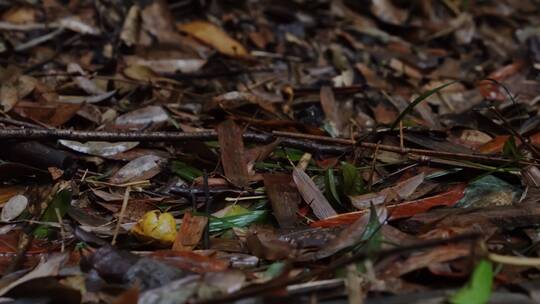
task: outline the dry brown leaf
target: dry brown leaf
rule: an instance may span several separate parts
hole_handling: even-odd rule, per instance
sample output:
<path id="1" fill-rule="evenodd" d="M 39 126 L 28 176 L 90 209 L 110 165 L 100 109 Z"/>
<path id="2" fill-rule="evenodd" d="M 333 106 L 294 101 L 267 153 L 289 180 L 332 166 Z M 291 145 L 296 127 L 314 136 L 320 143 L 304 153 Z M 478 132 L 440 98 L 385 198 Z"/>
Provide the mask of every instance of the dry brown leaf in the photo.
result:
<path id="1" fill-rule="evenodd" d="M 399 201 L 409 198 L 424 180 L 425 174 L 421 173 L 417 175 L 405 180 L 400 182 L 394 186 L 386 188 L 376 193 L 370 193 L 354 196 L 349 196 L 351 202 L 356 208 L 361 209 L 369 208 L 370 204 L 377 205 L 392 201 L 394 200 Z"/>
<path id="2" fill-rule="evenodd" d="M 172 249 L 174 251 L 191 251 L 197 246 L 201 239 L 204 231 L 206 227 L 208 221 L 208 217 L 202 216 L 193 215 L 188 210 L 184 215 L 180 229 L 173 244 Z"/>
<path id="3" fill-rule="evenodd" d="M 77 111 L 81 108 L 82 104 L 56 103 L 38 103 L 34 102 L 20 101 L 16 105 L 12 110 L 21 116 L 46 124 L 53 127 L 57 127 L 62 125 L 76 115 Z"/>
<path id="4" fill-rule="evenodd" d="M 295 167 L 292 174 L 294 182 L 297 186 L 298 190 L 302 196 L 304 200 L 311 208 L 313 212 L 318 219 L 324 219 L 333 216 L 337 215 L 336 211 L 332 207 L 320 190 L 311 179 L 304 171 L 299 169 Z"/>
<path id="5" fill-rule="evenodd" d="M 35 22 L 37 13 L 36 9 L 30 6 L 14 6 L 8 10 L 3 13 L 1 18 L 3 21 L 17 24 L 21 24 Z"/>
<path id="6" fill-rule="evenodd" d="M 264 184 L 266 192 L 271 202 L 273 213 L 277 220 L 281 228 L 291 228 L 295 225 L 297 217 L 296 213 L 298 210 L 298 206 L 300 201 L 300 197 L 298 191 L 294 186 L 294 184 L 289 175 L 275 173 L 277 174 L 264 174 Z"/>
<path id="7" fill-rule="evenodd" d="M 248 50 L 239 42 L 231 37 L 218 26 L 209 22 L 200 20 L 201 21 L 194 21 L 187 23 L 177 24 L 177 28 L 182 31 L 209 45 L 221 53 L 233 57 L 248 57 Z"/>
<path id="8" fill-rule="evenodd" d="M 247 166 L 242 135 L 242 130 L 233 120 L 227 120 L 218 125 L 217 129 L 218 135 L 218 139 L 221 150 L 221 159 L 225 175 L 230 182 L 236 186 L 240 187 L 244 187 L 248 185 L 250 179 Z"/>

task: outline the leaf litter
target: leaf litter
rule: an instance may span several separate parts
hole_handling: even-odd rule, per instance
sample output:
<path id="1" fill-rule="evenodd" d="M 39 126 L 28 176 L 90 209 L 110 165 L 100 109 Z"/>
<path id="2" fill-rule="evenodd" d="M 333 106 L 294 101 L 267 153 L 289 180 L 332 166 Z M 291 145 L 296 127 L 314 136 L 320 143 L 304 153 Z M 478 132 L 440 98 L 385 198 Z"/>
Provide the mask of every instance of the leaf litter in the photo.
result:
<path id="1" fill-rule="evenodd" d="M 0 153 L 1 188 L 0 262 L 2 297 L 20 302 L 105 303 L 220 303 L 244 300 L 281 302 L 418 303 L 534 303 L 538 301 L 538 232 L 540 220 L 540 121 L 538 107 L 540 92 L 540 7 L 537 1 L 420 1 L 416 3 L 395 0 L 345 1 L 146 1 L 90 0 L 74 1 L 1 1 L 0 5 L 0 137 L 5 145 Z"/>

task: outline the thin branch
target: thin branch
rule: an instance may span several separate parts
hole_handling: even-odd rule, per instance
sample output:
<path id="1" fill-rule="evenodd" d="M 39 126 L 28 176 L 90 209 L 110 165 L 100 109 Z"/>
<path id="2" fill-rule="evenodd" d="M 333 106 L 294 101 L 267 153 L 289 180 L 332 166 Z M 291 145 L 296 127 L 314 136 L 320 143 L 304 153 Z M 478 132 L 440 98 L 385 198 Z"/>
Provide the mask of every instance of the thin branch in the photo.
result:
<path id="1" fill-rule="evenodd" d="M 537 165 L 536 160 L 523 160 L 517 161 L 507 158 L 474 154 L 460 153 L 410 148 L 402 148 L 397 146 L 381 145 L 374 143 L 362 142 L 345 139 L 338 139 L 327 137 L 285 132 L 275 132 L 271 134 L 246 132 L 243 136 L 244 140 L 259 143 L 269 143 L 278 138 L 282 139 L 279 145 L 324 154 L 342 154 L 352 152 L 354 145 L 364 148 L 374 150 L 378 147 L 378 150 L 394 152 L 402 154 L 412 154 L 452 159 L 502 164 L 514 163 L 522 165 Z M 173 131 L 151 132 L 117 132 L 95 131 L 82 131 L 51 129 L 0 129 L 0 139 L 50 140 L 63 139 L 85 141 L 154 141 L 169 142 L 195 140 L 202 141 L 217 139 L 217 133 L 213 130 L 197 132 L 177 132 Z M 321 141 L 327 142 L 328 144 L 318 143 Z"/>

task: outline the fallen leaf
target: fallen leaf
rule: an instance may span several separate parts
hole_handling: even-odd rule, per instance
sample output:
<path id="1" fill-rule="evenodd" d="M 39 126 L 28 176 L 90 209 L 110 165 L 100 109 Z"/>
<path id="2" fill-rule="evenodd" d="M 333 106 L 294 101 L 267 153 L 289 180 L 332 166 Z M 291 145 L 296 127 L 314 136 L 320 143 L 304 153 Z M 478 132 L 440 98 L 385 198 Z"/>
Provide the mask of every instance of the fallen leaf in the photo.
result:
<path id="1" fill-rule="evenodd" d="M 333 208 L 328 201 L 317 187 L 313 181 L 304 171 L 299 169 L 295 167 L 292 174 L 294 181 L 298 189 L 304 200 L 310 207 L 317 218 L 323 219 L 337 215 L 336 211 Z"/>
<path id="2" fill-rule="evenodd" d="M 424 181 L 425 173 L 421 173 L 417 175 L 406 180 L 400 182 L 394 186 L 386 188 L 376 193 L 371 193 L 354 196 L 349 196 L 351 202 L 356 208 L 361 209 L 368 208 L 372 204 L 377 205 L 395 200 L 399 201 L 404 200 L 410 197 L 414 192 L 417 188 Z"/>
<path id="3" fill-rule="evenodd" d="M 465 185 L 460 184 L 448 191 L 434 196 L 408 202 L 404 202 L 387 206 L 390 220 L 413 216 L 417 214 L 425 212 L 434 207 L 439 206 L 453 206 L 464 196 Z M 359 211 L 340 214 L 326 219 L 314 222 L 309 226 L 313 227 L 332 227 L 340 225 L 350 224 L 367 212 L 369 209 L 364 209 Z"/>
<path id="4" fill-rule="evenodd" d="M 206 228 L 208 221 L 208 217 L 204 216 L 193 215 L 188 210 L 184 215 L 180 229 L 177 234 L 174 242 L 172 248 L 173 251 L 192 251 L 199 243 Z"/>
<path id="5" fill-rule="evenodd" d="M 13 111 L 20 115 L 53 127 L 57 127 L 62 125 L 67 122 L 76 115 L 77 111 L 81 108 L 82 104 L 58 103 L 45 103 L 47 104 L 24 101 L 20 101 L 13 107 Z"/>
<path id="6" fill-rule="evenodd" d="M 162 169 L 166 159 L 153 155 L 146 155 L 137 158 L 131 161 L 127 164 L 121 168 L 111 177 L 110 182 L 117 184 L 123 184 L 123 183 L 139 181 L 149 179 L 160 173 Z"/>
<path id="7" fill-rule="evenodd" d="M 214 48 L 221 53 L 233 57 L 245 58 L 249 56 L 246 48 L 239 42 L 231 37 L 219 27 L 214 24 L 204 21 L 199 20 L 181 24 L 177 24 L 178 29 L 190 35 L 208 45 Z"/>
<path id="8" fill-rule="evenodd" d="M 157 129 L 166 124 L 169 119 L 168 113 L 160 106 L 147 106 L 124 114 L 116 118 L 114 122 L 110 127 L 111 129 L 122 130 L 139 130 L 143 129 L 148 130 L 153 130 Z"/>
<path id="9" fill-rule="evenodd" d="M 296 225 L 298 207 L 300 200 L 300 196 L 290 176 L 285 174 L 264 174 L 264 184 L 266 192 L 272 205 L 273 214 L 281 228 L 290 228 Z"/>
<path id="10" fill-rule="evenodd" d="M 52 254 L 47 259 L 43 259 L 33 270 L 6 286 L 0 289 L 0 296 L 3 296 L 11 290 L 20 285 L 24 283 L 35 279 L 58 275 L 59 270 L 62 265 L 66 260 L 67 256 L 66 254 Z"/>
<path id="11" fill-rule="evenodd" d="M 82 153 L 93 155 L 107 157 L 105 156 L 110 156 L 127 151 L 134 148 L 140 143 L 136 142 L 115 142 L 113 143 L 107 142 L 91 141 L 84 143 L 68 140 L 59 140 L 59 143 L 75 151 Z"/>
<path id="12" fill-rule="evenodd" d="M 242 135 L 243 131 L 233 120 L 227 120 L 218 125 L 217 130 L 220 149 L 221 159 L 226 178 L 233 184 L 238 187 L 244 187 L 248 185 L 250 179 L 246 162 Z"/>
<path id="13" fill-rule="evenodd" d="M 1 216 L 0 217 L 2 221 L 10 221 L 14 219 L 20 215 L 24 211 L 28 205 L 28 199 L 23 195 L 18 194 L 12 197 L 6 202 L 2 208 Z"/>

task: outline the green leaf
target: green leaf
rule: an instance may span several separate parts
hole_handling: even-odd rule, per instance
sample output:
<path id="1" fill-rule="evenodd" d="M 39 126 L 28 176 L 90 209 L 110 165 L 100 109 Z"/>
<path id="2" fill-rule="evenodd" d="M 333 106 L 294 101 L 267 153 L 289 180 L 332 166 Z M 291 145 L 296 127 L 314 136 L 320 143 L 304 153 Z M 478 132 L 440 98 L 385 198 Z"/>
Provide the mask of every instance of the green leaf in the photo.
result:
<path id="1" fill-rule="evenodd" d="M 247 209 L 237 204 L 230 206 L 229 210 L 225 213 L 223 217 L 228 217 L 240 215 L 249 213 L 250 211 Z"/>
<path id="2" fill-rule="evenodd" d="M 40 221 L 45 222 L 58 222 L 58 217 L 56 211 L 57 208 L 62 219 L 64 217 L 70 205 L 72 194 L 71 190 L 65 189 L 58 192 L 54 197 L 41 217 Z M 52 227 L 45 224 L 41 224 L 32 232 L 36 238 L 46 238 L 50 235 Z"/>
<path id="3" fill-rule="evenodd" d="M 455 81 L 452 81 L 437 87 L 422 94 L 416 98 L 406 107 L 404 111 L 402 111 L 391 126 L 391 130 L 394 130 L 401 120 L 414 109 L 414 107 L 418 105 L 421 102 L 432 95 L 440 91 L 446 87 L 451 85 L 457 82 L 457 80 L 453 80 Z"/>
<path id="4" fill-rule="evenodd" d="M 476 266 L 468 283 L 449 299 L 449 302 L 453 304 L 483 304 L 489 301 L 491 295 L 493 280 L 493 268 L 492 263 L 486 260 L 481 260 Z"/>
<path id="5" fill-rule="evenodd" d="M 343 181 L 342 185 L 344 195 L 357 195 L 361 194 L 365 192 L 363 180 L 355 166 L 344 161 L 341 165 L 341 172 Z"/>
<path id="6" fill-rule="evenodd" d="M 277 277 L 282 274 L 285 269 L 286 264 L 283 262 L 273 262 L 264 273 L 263 276 L 268 279 L 272 279 Z"/>
<path id="7" fill-rule="evenodd" d="M 300 160 L 304 153 L 303 151 L 296 149 L 286 148 L 288 149 L 279 149 L 273 152 L 274 157 L 278 157 L 291 160 L 293 162 L 297 162 Z"/>
<path id="8" fill-rule="evenodd" d="M 260 222 L 264 221 L 267 218 L 268 212 L 267 210 L 255 210 L 248 213 L 237 215 L 219 218 L 214 217 L 210 217 L 209 228 L 210 232 L 217 232 L 235 227 L 244 227 L 248 226 L 253 223 Z"/>
<path id="9" fill-rule="evenodd" d="M 171 166 L 171 170 L 176 174 L 182 178 L 191 183 L 194 179 L 203 175 L 202 171 L 181 161 L 176 160 L 172 162 Z"/>
<path id="10" fill-rule="evenodd" d="M 510 136 L 510 137 L 504 144 L 502 154 L 505 156 L 513 158 L 517 160 L 521 159 L 521 155 L 516 145 L 515 139 L 514 136 Z"/>
<path id="11" fill-rule="evenodd" d="M 382 242 L 381 226 L 375 206 L 372 203 L 370 206 L 370 216 L 368 224 L 362 236 L 362 241 L 367 241 L 367 251 L 370 252 L 380 250 Z"/>
<path id="12" fill-rule="evenodd" d="M 340 197 L 336 188 L 337 181 L 334 175 L 334 173 L 332 169 L 328 169 L 326 172 L 325 177 L 325 188 L 327 193 L 327 197 L 334 199 L 333 200 L 341 205 L 342 203 L 340 199 Z"/>

